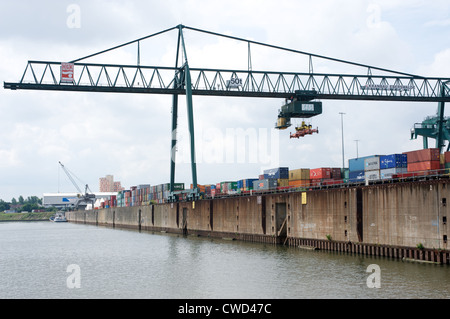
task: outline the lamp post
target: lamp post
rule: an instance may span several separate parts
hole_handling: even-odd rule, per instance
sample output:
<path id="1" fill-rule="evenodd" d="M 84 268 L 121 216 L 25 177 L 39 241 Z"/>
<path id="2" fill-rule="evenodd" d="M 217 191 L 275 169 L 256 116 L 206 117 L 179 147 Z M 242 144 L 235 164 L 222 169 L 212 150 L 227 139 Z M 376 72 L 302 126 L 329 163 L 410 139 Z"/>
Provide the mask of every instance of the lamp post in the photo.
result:
<path id="1" fill-rule="evenodd" d="M 345 166 L 344 153 L 344 139 L 343 122 L 343 115 L 345 115 L 346 114 L 342 112 L 338 113 L 341 115 L 341 125 L 342 141 L 342 167 L 344 170 Z"/>
<path id="2" fill-rule="evenodd" d="M 358 142 L 361 140 L 354 140 L 356 143 L 356 154 L 357 156 L 356 157 L 358 158 Z"/>

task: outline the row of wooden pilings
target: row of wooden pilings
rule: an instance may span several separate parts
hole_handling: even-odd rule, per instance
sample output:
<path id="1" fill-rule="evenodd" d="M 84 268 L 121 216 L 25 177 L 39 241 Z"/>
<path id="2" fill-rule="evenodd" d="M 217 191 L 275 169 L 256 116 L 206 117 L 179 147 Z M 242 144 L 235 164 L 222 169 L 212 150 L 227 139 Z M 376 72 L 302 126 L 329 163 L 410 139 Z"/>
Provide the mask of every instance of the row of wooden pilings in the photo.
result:
<path id="1" fill-rule="evenodd" d="M 288 238 L 287 241 L 287 245 L 291 247 L 297 247 L 309 249 L 315 249 L 329 251 L 343 252 L 352 254 L 356 254 L 401 259 L 410 261 L 427 262 L 442 264 L 450 264 L 450 252 L 445 250 L 423 248 L 407 247 L 398 247 L 382 245 L 362 243 L 344 242 L 329 240 L 314 239 Z"/>

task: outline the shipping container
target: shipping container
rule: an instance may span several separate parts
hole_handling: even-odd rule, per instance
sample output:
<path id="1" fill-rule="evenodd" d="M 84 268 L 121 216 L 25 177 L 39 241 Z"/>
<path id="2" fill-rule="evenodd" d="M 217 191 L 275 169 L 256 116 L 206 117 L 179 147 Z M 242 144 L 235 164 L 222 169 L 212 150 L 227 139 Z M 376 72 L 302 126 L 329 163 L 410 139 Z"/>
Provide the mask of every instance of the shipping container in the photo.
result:
<path id="1" fill-rule="evenodd" d="M 444 152 L 444 163 L 450 163 L 450 151 L 448 152 Z"/>
<path id="2" fill-rule="evenodd" d="M 433 161 L 425 161 L 408 163 L 407 171 L 409 172 L 413 172 L 431 170 L 436 170 L 440 169 L 440 162 L 439 160 L 435 160 Z"/>
<path id="3" fill-rule="evenodd" d="M 331 168 L 331 178 L 334 179 L 342 179 L 342 173 L 341 168 Z"/>
<path id="4" fill-rule="evenodd" d="M 365 180 L 368 181 L 380 180 L 380 170 L 368 170 L 370 171 L 365 171 Z"/>
<path id="5" fill-rule="evenodd" d="M 317 168 L 313 169 L 310 169 L 310 179 L 327 179 L 331 178 L 331 168 Z"/>
<path id="6" fill-rule="evenodd" d="M 380 169 L 401 168 L 406 168 L 407 166 L 407 155 L 405 154 L 392 154 L 390 155 L 381 156 L 380 159 Z"/>
<path id="7" fill-rule="evenodd" d="M 288 187 L 289 185 L 289 179 L 277 179 L 277 187 Z"/>
<path id="8" fill-rule="evenodd" d="M 343 183 L 343 179 L 326 179 L 322 181 L 322 185 L 338 185 Z"/>
<path id="9" fill-rule="evenodd" d="M 364 170 L 361 170 L 357 171 L 349 171 L 349 182 L 359 182 L 364 181 L 365 177 L 365 172 Z"/>
<path id="10" fill-rule="evenodd" d="M 298 169 L 290 170 L 289 173 L 289 180 L 309 180 L 310 178 L 310 169 L 308 168 L 309 169 L 301 168 L 303 169 Z"/>
<path id="11" fill-rule="evenodd" d="M 289 179 L 289 168 L 287 167 L 278 167 L 280 168 L 276 168 L 264 170 L 264 178 L 267 179 Z"/>
<path id="12" fill-rule="evenodd" d="M 265 180 L 260 180 L 254 181 L 253 185 L 253 189 L 256 190 L 262 190 L 275 189 L 277 186 L 277 180 L 275 179 L 263 179 Z"/>
<path id="13" fill-rule="evenodd" d="M 371 156 L 373 157 L 365 158 L 364 161 L 364 170 L 366 171 L 379 170 L 380 168 L 380 156 Z"/>
<path id="14" fill-rule="evenodd" d="M 365 169 L 364 165 L 366 164 L 364 162 L 366 158 L 368 158 L 376 156 L 382 156 L 380 155 L 373 155 L 371 156 L 359 157 L 357 158 L 349 159 L 349 171 L 361 171 Z"/>
<path id="15" fill-rule="evenodd" d="M 440 161 L 440 149 L 438 148 L 428 148 L 430 149 L 425 149 L 408 152 L 404 152 L 403 154 L 406 154 L 408 163 L 424 162 L 429 161 L 427 162 L 436 161 Z"/>
<path id="16" fill-rule="evenodd" d="M 393 174 L 394 175 L 405 173 L 407 172 L 407 168 L 403 167 L 396 167 L 392 168 L 388 168 L 382 169 L 380 171 L 380 178 L 383 179 L 389 179 L 393 178 Z"/>
<path id="17" fill-rule="evenodd" d="M 243 182 L 243 186 L 244 190 L 248 190 L 253 189 L 253 182 L 259 180 L 254 178 L 250 178 L 248 179 L 244 179 Z"/>
<path id="18" fill-rule="evenodd" d="M 308 180 L 289 180 L 289 187 L 308 187 L 310 183 L 310 182 L 309 178 Z"/>

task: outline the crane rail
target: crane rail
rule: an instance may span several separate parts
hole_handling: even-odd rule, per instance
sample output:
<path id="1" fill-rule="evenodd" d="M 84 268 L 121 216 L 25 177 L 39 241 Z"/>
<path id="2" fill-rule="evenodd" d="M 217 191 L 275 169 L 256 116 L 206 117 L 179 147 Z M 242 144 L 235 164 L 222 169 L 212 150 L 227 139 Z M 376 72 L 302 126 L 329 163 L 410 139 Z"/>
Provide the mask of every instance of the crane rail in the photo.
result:
<path id="1" fill-rule="evenodd" d="M 448 86 L 450 79 L 446 78 L 393 75 L 371 75 L 307 73 L 268 71 L 190 68 L 193 95 L 277 98 L 289 98 L 298 91 L 317 91 L 316 99 L 375 100 L 434 102 L 450 102 L 450 90 Z M 149 94 L 186 94 L 186 89 L 183 76 L 184 68 L 153 66 L 82 63 L 73 63 L 73 80 L 69 83 L 61 81 L 61 62 L 37 61 L 29 61 L 20 82 L 4 82 L 4 88 L 14 90 L 51 90 L 97 92 L 148 93 Z"/>

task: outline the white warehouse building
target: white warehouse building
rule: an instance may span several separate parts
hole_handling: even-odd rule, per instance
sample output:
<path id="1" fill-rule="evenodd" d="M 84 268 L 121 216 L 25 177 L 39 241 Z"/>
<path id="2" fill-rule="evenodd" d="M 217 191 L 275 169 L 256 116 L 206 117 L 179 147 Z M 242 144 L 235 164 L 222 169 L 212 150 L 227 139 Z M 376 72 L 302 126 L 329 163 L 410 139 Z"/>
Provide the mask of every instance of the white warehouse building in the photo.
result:
<path id="1" fill-rule="evenodd" d="M 51 207 L 64 208 L 71 208 L 75 207 L 78 202 L 81 198 L 79 197 L 80 193 L 43 193 L 43 204 L 45 208 Z M 117 196 L 117 192 L 103 192 L 99 193 L 93 193 L 95 196 L 95 203 L 100 202 L 103 198 L 103 200 L 107 200 L 111 199 L 111 196 Z M 87 208 L 85 203 L 80 203 L 79 209 Z M 93 207 L 87 207 L 92 208 Z"/>

